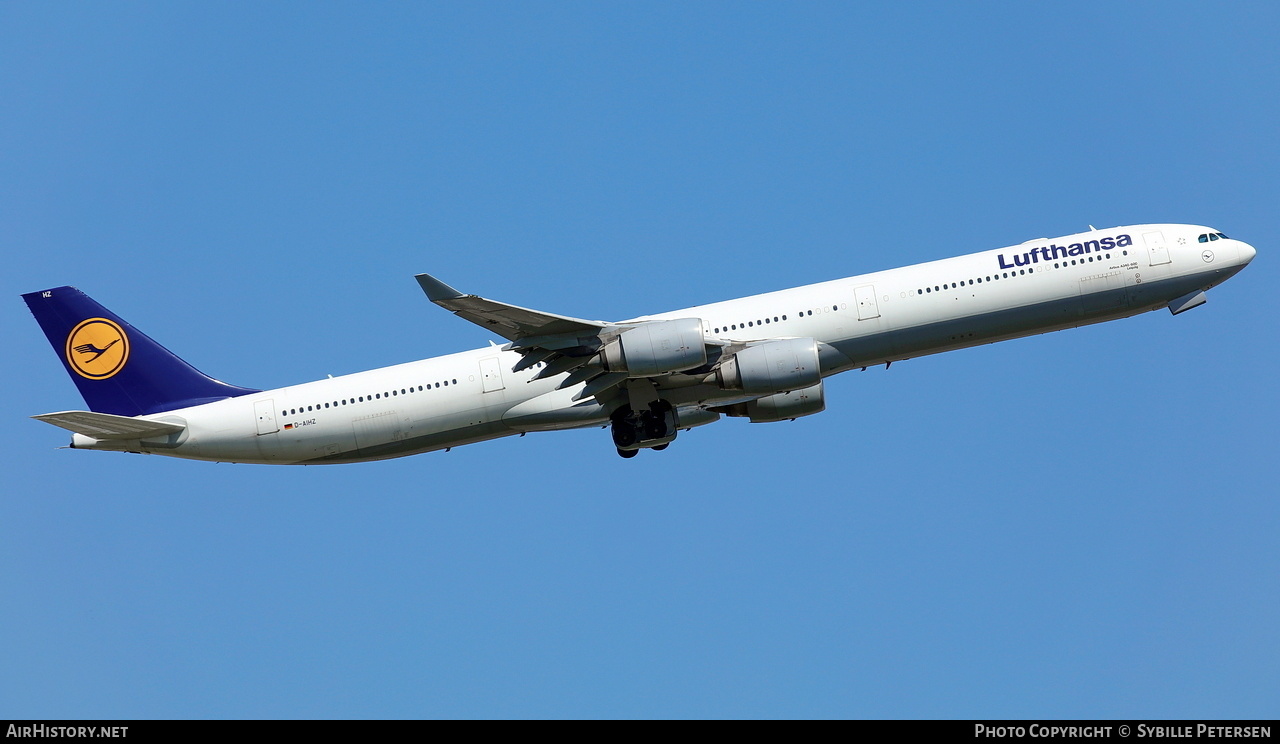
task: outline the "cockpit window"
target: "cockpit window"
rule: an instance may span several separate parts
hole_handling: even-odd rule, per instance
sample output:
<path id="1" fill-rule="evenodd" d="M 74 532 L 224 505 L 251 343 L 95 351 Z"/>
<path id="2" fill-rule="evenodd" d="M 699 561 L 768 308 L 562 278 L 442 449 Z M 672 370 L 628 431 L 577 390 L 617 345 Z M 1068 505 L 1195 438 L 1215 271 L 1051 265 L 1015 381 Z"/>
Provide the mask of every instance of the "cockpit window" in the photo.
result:
<path id="1" fill-rule="evenodd" d="M 1198 242 L 1203 243 L 1208 242 L 1209 239 L 1208 234 L 1200 234 L 1198 237 Z"/>
<path id="2" fill-rule="evenodd" d="M 1214 233 L 1210 234 L 1209 235 L 1209 240 L 1214 241 L 1218 240 L 1219 238 L 1218 234 Z"/>
<path id="3" fill-rule="evenodd" d="M 1218 232 L 1220 233 L 1215 233 L 1215 234 L 1218 238 L 1225 239 L 1229 239 L 1225 234 Z"/>

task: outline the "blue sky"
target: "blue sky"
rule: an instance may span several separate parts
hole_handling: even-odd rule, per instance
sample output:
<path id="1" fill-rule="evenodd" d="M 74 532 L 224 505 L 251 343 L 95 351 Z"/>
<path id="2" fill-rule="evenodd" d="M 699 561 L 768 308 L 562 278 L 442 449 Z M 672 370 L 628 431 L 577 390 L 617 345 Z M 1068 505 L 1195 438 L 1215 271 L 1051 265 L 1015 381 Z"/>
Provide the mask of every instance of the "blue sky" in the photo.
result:
<path id="1" fill-rule="evenodd" d="M 1280 694 L 1277 433 L 1276 273 L 1280 98 L 1274 3 L 943 4 L 258 4 L 0 4 L 0 247 L 6 260 L 1 440 L 9 459 L 0 507 L 0 717 L 1275 717 Z M 788 424 L 721 423 L 685 434 L 668 450 L 623 462 L 601 430 L 513 438 L 385 463 L 303 469 L 224 465 L 62 449 L 64 433 L 26 417 L 83 405 L 17 294 L 73 283 L 208 373 L 238 385 L 273 387 L 481 346 L 491 337 L 425 301 L 412 276 L 426 270 L 467 291 L 571 316 L 619 319 L 1106 226 L 1162 221 L 1208 224 L 1258 247 L 1258 260 L 1191 314 L 1165 313 L 912 361 L 828 380 L 828 411 Z"/>

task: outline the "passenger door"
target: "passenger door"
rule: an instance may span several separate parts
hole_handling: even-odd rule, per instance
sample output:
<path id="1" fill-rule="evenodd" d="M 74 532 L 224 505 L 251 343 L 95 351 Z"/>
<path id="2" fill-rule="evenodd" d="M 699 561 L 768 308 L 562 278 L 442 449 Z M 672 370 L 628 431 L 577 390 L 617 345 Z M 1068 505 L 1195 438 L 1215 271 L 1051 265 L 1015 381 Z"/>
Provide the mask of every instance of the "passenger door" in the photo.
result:
<path id="1" fill-rule="evenodd" d="M 279 429 L 274 412 L 276 407 L 272 398 L 263 400 L 255 401 L 254 406 L 257 431 L 258 436 L 277 432 Z"/>
<path id="2" fill-rule="evenodd" d="M 1148 251 L 1150 266 L 1156 266 L 1170 263 L 1170 258 L 1162 231 L 1153 231 L 1142 234 Z"/>

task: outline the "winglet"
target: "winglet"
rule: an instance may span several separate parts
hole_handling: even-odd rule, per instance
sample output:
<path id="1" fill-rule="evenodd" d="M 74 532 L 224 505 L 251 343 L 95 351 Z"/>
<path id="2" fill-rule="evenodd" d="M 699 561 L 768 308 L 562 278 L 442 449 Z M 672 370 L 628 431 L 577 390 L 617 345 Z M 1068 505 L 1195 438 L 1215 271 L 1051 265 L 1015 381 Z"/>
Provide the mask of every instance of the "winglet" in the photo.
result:
<path id="1" fill-rule="evenodd" d="M 415 277 L 425 293 L 432 302 L 437 302 L 465 297 L 466 295 L 451 287 L 428 274 L 420 274 Z"/>

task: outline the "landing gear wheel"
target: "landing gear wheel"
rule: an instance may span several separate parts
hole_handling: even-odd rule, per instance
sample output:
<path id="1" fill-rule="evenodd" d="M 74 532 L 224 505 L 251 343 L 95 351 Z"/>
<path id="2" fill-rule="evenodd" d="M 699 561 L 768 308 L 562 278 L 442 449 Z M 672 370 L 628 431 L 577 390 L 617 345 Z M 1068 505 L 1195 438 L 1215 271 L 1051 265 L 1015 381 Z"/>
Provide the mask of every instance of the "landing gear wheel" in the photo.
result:
<path id="1" fill-rule="evenodd" d="M 623 406 L 611 413 L 611 436 L 620 456 L 627 458 L 634 457 L 638 449 L 650 449 L 663 450 L 676 436 L 678 428 L 678 420 L 674 407 L 667 401 L 659 400 L 649 404 L 646 410 L 635 411 L 629 406 Z"/>
<path id="2" fill-rule="evenodd" d="M 655 451 L 662 451 L 668 448 L 670 442 L 652 447 L 651 449 Z"/>
<path id="3" fill-rule="evenodd" d="M 635 444 L 639 438 L 639 434 L 634 426 L 630 425 L 625 421 L 618 421 L 613 424 L 611 432 L 614 443 L 619 448 L 628 447 Z"/>
<path id="4" fill-rule="evenodd" d="M 642 425 L 646 439 L 660 439 L 668 435 L 665 418 L 647 413 L 642 416 Z"/>
<path id="5" fill-rule="evenodd" d="M 634 457 L 638 454 L 639 450 L 624 450 L 620 448 L 617 451 L 619 456 L 625 459 L 629 459 Z"/>

